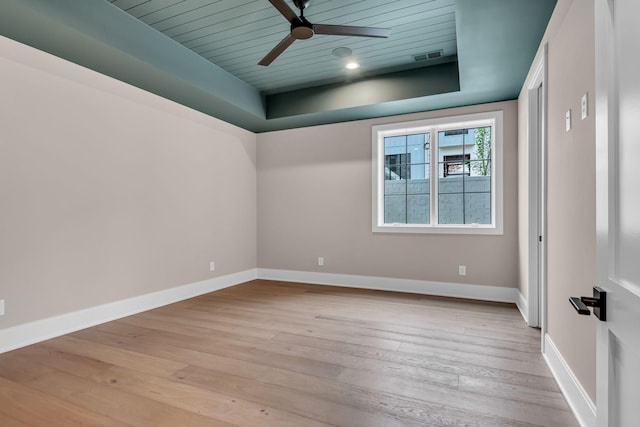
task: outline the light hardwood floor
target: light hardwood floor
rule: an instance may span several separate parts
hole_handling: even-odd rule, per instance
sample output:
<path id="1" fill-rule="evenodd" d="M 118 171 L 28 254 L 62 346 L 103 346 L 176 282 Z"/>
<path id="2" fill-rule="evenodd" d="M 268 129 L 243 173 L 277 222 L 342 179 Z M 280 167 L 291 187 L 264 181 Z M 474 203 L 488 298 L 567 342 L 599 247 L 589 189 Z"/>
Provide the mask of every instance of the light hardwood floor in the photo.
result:
<path id="1" fill-rule="evenodd" d="M 268 281 L 254 281 L 0 355 L 0 426 L 242 426 L 351 427 L 404 426 L 578 426 L 539 352 L 540 332 L 526 326 L 515 306 L 412 295 Z"/>

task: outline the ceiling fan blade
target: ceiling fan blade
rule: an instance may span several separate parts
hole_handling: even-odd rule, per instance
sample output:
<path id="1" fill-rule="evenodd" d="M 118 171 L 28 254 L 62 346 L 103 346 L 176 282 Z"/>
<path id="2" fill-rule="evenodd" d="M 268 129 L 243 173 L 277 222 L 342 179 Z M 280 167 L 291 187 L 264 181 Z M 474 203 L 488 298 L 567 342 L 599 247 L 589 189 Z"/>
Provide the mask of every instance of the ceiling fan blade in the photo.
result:
<path id="1" fill-rule="evenodd" d="M 290 46 L 296 39 L 290 34 L 289 34 L 264 57 L 257 65 L 267 66 L 269 65 Z"/>
<path id="2" fill-rule="evenodd" d="M 284 0 L 269 0 L 272 5 L 291 23 L 300 22 L 299 18 L 293 10 L 288 6 Z"/>
<path id="3" fill-rule="evenodd" d="M 389 38 L 391 30 L 386 28 L 366 27 L 335 25 L 331 25 L 313 24 L 314 34 L 352 36 L 384 38 Z"/>

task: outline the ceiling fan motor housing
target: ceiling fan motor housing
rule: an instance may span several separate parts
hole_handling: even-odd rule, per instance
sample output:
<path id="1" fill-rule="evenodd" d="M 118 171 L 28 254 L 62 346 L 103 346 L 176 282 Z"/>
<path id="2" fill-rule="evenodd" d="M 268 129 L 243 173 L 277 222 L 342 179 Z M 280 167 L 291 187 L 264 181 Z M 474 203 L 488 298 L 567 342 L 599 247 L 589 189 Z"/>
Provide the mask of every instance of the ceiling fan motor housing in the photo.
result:
<path id="1" fill-rule="evenodd" d="M 300 22 L 296 22 L 291 25 L 291 33 L 294 38 L 298 40 L 302 40 L 311 38 L 314 34 L 313 25 L 305 19 Z"/>

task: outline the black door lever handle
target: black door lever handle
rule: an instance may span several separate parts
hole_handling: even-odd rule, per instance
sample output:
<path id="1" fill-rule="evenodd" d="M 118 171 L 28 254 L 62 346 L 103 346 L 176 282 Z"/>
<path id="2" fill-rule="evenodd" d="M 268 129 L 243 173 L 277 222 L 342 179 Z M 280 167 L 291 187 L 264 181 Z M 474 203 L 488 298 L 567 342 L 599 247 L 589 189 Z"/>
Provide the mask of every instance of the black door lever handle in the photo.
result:
<path id="1" fill-rule="evenodd" d="M 594 314 L 600 321 L 606 321 L 606 291 L 597 286 L 593 286 L 593 297 L 570 297 L 569 300 L 574 309 L 581 315 L 590 315 L 591 313 L 588 307 L 593 307 Z"/>
<path id="2" fill-rule="evenodd" d="M 577 312 L 581 315 L 590 315 L 591 313 L 587 306 L 582 302 L 581 297 L 570 297 L 569 299 L 572 305 Z"/>

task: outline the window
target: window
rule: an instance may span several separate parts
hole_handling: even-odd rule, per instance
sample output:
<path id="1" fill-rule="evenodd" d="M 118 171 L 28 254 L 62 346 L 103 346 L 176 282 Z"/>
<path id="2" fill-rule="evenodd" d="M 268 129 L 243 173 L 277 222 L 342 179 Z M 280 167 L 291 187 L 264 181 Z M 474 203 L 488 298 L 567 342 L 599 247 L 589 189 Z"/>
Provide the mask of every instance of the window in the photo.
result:
<path id="1" fill-rule="evenodd" d="M 502 112 L 492 112 L 439 119 L 375 126 L 372 130 L 373 158 L 373 232 L 502 234 L 502 181 L 501 158 Z"/>

